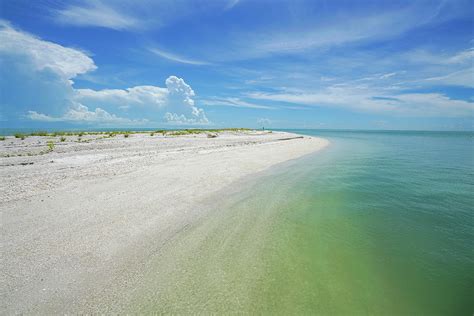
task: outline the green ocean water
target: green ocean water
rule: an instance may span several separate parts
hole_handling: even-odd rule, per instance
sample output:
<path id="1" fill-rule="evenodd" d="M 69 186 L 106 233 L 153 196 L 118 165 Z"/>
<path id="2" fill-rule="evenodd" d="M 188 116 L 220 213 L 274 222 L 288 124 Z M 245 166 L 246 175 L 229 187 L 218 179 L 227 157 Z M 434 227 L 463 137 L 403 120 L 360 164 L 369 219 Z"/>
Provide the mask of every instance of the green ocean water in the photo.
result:
<path id="1" fill-rule="evenodd" d="M 322 151 L 282 165 L 254 181 L 245 182 L 245 189 L 229 198 L 223 199 L 208 216 L 186 231 L 169 249 L 150 262 L 152 267 L 144 277 L 144 285 L 135 291 L 130 311 L 182 313 L 210 313 L 358 315 L 473 315 L 474 309 L 474 133 L 420 132 L 394 132 L 316 131 L 304 130 L 294 132 L 325 137 L 331 141 L 331 145 Z"/>

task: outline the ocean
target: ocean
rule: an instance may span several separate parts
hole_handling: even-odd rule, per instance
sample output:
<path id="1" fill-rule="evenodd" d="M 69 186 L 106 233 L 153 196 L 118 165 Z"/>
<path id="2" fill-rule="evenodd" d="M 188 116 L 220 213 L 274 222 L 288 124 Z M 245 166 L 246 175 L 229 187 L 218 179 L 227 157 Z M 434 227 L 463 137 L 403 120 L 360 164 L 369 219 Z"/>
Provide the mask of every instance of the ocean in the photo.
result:
<path id="1" fill-rule="evenodd" d="M 156 270 L 144 277 L 149 283 L 143 291 L 137 291 L 133 310 L 168 312 L 278 314 L 363 315 L 471 315 L 474 311 L 473 289 L 474 283 L 474 133 L 453 132 L 337 131 L 291 130 L 297 133 L 327 138 L 332 143 L 321 151 L 284 164 L 243 185 L 244 189 L 218 205 L 210 217 L 188 230 L 172 248 L 171 262 L 156 261 Z M 157 270 L 161 272 L 160 284 L 152 282 Z"/>
<path id="2" fill-rule="evenodd" d="M 332 144 L 325 150 L 305 158 L 265 180 L 276 182 L 271 191 L 253 198 L 264 199 L 276 196 L 283 200 L 277 208 L 278 222 L 270 240 L 276 244 L 266 277 L 270 281 L 263 286 L 262 311 L 290 313 L 408 315 L 418 314 L 472 315 L 474 309 L 474 133 L 420 132 L 403 132 L 311 131 L 305 130 L 295 132 L 327 138 Z"/>

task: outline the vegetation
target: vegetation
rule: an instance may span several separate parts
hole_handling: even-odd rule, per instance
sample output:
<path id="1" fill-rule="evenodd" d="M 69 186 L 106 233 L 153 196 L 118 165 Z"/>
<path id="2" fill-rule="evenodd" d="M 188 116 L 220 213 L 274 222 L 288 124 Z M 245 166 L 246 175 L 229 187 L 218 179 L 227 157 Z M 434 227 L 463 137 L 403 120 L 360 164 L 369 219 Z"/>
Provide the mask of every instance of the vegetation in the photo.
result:
<path id="1" fill-rule="evenodd" d="M 222 132 L 243 132 L 250 131 L 250 129 L 244 128 L 226 128 L 224 129 L 191 129 L 173 130 L 165 131 L 166 134 L 174 136 L 190 135 L 197 134 L 202 134 L 204 133 L 210 135 L 208 134 L 215 135 L 210 137 L 217 137 L 217 133 Z"/>
<path id="2" fill-rule="evenodd" d="M 38 132 L 34 132 L 30 133 L 30 136 L 48 136 L 48 132 L 44 131 L 36 131 Z"/>
<path id="3" fill-rule="evenodd" d="M 5 141 L 6 138 L 4 136 L 0 136 L 0 141 Z"/>
<path id="4" fill-rule="evenodd" d="M 48 141 L 47 143 L 48 149 L 49 151 L 53 151 L 54 149 L 55 144 L 54 143 L 53 141 Z"/>
<path id="5" fill-rule="evenodd" d="M 150 133 L 150 136 L 154 136 L 157 134 L 173 136 L 180 136 L 204 134 L 208 135 L 210 134 L 214 135 L 220 132 L 245 132 L 251 130 L 247 128 L 234 128 L 212 129 L 202 129 L 192 128 L 190 129 L 164 130 L 162 129 L 148 132 L 146 131 L 128 131 L 124 130 L 120 131 L 105 131 L 101 132 L 97 131 L 58 131 L 50 133 L 46 131 L 35 131 L 28 134 L 20 133 L 14 134 L 15 138 L 19 138 L 23 140 L 29 136 L 47 136 L 56 137 L 61 136 L 61 142 L 66 141 L 65 136 L 77 136 L 79 137 L 78 141 L 81 141 L 83 136 L 88 135 L 100 135 L 102 136 L 95 139 L 104 138 L 110 138 L 119 135 L 123 135 L 127 139 L 131 134 Z M 5 140 L 5 138 L 0 138 L 0 140 Z M 213 135 L 208 137 L 214 137 Z M 86 141 L 93 140 L 91 139 Z"/>
<path id="6" fill-rule="evenodd" d="M 21 133 L 17 133 L 13 135 L 16 137 L 14 138 L 21 138 L 19 139 L 23 140 L 28 136 L 26 135 Z"/>

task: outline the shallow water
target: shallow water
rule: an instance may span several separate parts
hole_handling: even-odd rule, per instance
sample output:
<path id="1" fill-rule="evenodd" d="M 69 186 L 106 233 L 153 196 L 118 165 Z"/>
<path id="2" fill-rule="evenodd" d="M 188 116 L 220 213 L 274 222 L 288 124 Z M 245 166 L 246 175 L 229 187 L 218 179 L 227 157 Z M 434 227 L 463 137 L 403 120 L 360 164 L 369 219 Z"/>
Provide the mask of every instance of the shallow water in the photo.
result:
<path id="1" fill-rule="evenodd" d="M 382 314 L 386 315 L 417 314 L 469 315 L 473 313 L 474 260 L 473 250 L 474 160 L 474 133 L 402 132 L 330 132 L 305 130 L 296 132 L 329 138 L 331 145 L 322 151 L 279 167 L 219 205 L 209 216 L 187 230 L 169 249 L 155 259 L 142 287 L 136 291 L 131 310 L 173 312 L 233 312 L 279 314 Z"/>

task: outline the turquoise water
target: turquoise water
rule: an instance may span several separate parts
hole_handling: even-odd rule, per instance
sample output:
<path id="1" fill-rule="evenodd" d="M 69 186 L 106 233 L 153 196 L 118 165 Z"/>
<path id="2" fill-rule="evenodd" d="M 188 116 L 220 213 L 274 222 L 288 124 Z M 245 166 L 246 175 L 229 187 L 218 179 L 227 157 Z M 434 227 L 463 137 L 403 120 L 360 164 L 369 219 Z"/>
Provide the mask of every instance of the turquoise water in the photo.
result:
<path id="1" fill-rule="evenodd" d="M 399 132 L 331 132 L 303 130 L 294 132 L 325 137 L 331 141 L 331 145 L 322 151 L 281 166 L 255 181 L 246 184 L 245 189 L 217 206 L 210 216 L 185 232 L 181 238 L 151 264 L 157 267 L 146 274 L 143 289 L 137 290 L 132 310 L 184 313 L 221 313 L 238 312 L 254 314 L 393 315 L 473 315 L 474 247 L 473 207 L 474 200 L 474 133 Z"/>
<path id="2" fill-rule="evenodd" d="M 281 214 L 286 220 L 280 225 L 282 233 L 294 230 L 285 245 L 296 259 L 289 261 L 278 255 L 279 260 L 288 264 L 278 277 L 280 285 L 286 284 L 295 290 L 296 296 L 306 293 L 306 300 L 302 300 L 305 310 L 386 314 L 420 314 L 471 315 L 473 311 L 474 268 L 474 133 L 400 132 L 343 132 L 299 131 L 305 134 L 316 135 L 328 138 L 332 144 L 326 151 L 308 158 L 277 176 L 278 180 L 297 179 L 290 191 L 298 192 L 298 197 L 293 199 Z M 308 285 L 292 284 L 291 271 L 293 263 L 305 271 L 300 281 Z M 321 305 L 316 294 L 311 298 L 308 292 L 314 291 L 316 285 L 318 293 L 327 291 L 333 294 Z"/>

